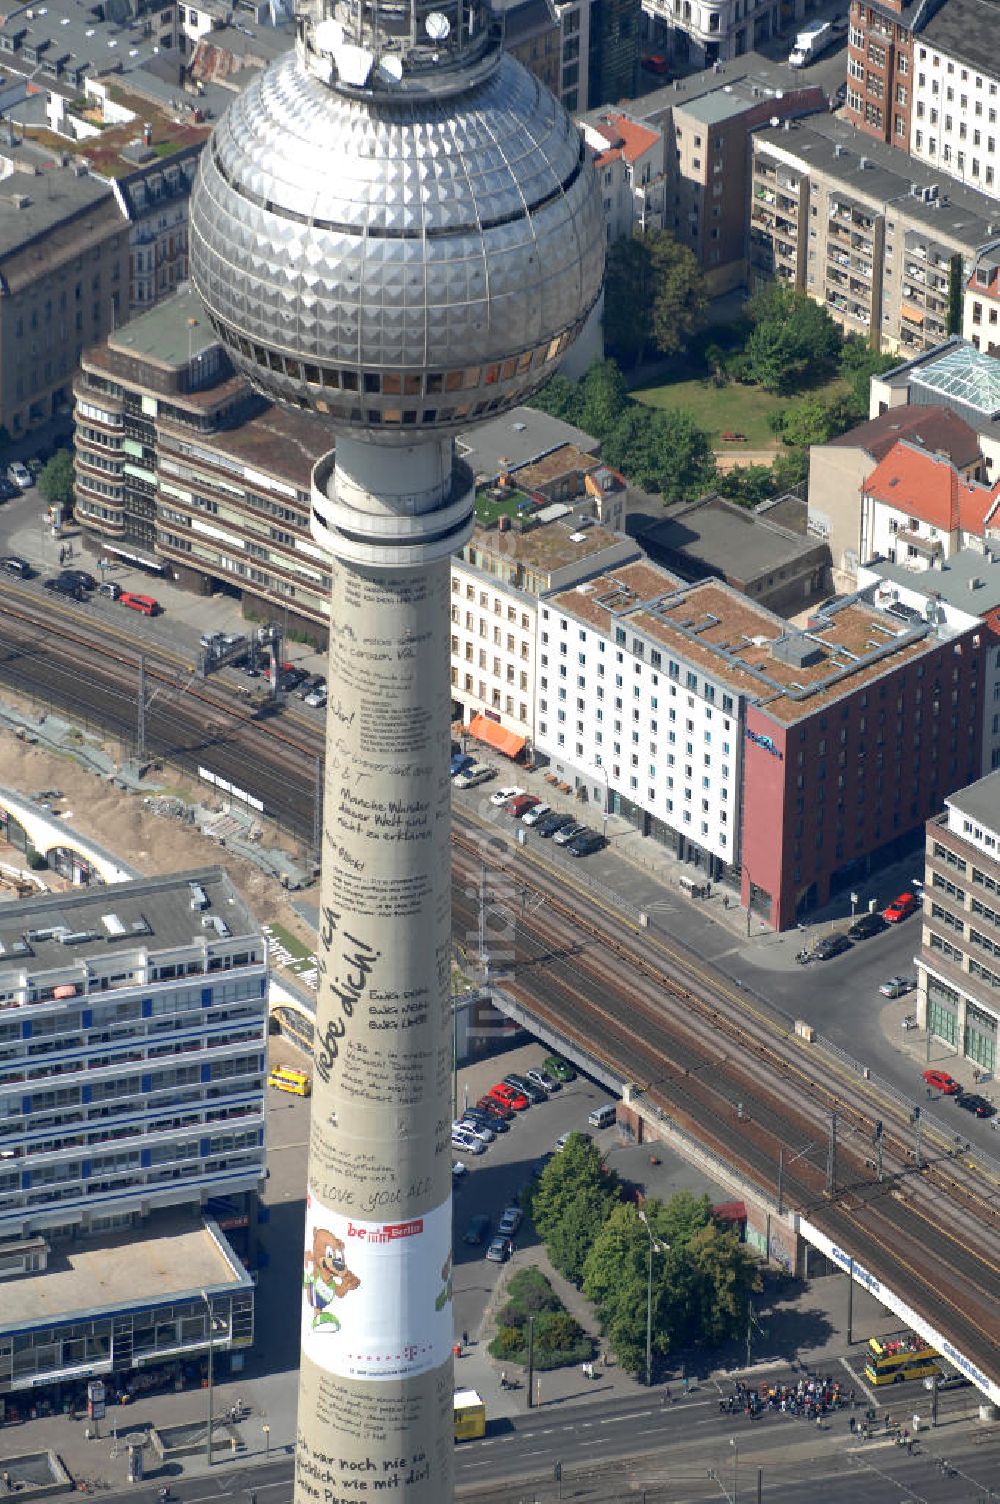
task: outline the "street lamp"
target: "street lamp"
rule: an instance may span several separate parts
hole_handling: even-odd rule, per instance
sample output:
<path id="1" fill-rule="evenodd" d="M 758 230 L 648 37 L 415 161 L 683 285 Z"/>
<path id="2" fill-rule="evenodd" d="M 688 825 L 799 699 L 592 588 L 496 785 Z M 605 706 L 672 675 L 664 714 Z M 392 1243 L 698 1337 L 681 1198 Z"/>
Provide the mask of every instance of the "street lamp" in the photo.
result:
<path id="1" fill-rule="evenodd" d="M 645 1228 L 649 1239 L 648 1258 L 647 1305 L 646 1352 L 646 1383 L 649 1388 L 652 1384 L 652 1265 L 654 1252 L 661 1253 L 669 1251 L 670 1245 L 659 1241 L 653 1235 L 644 1211 L 639 1207 L 638 1216 Z"/>
<path id="2" fill-rule="evenodd" d="M 212 1466 L 213 1416 L 213 1394 L 214 1324 L 211 1301 L 206 1291 L 202 1289 L 201 1297 L 206 1309 L 208 1336 L 207 1410 L 206 1462 L 208 1466 Z"/>
<path id="3" fill-rule="evenodd" d="M 733 1449 L 733 1481 L 732 1504 L 737 1504 L 738 1472 L 738 1446 L 734 1438 L 730 1438 L 730 1445 Z"/>
<path id="4" fill-rule="evenodd" d="M 262 1428 L 265 1444 L 265 1460 L 269 1461 L 269 1449 L 270 1427 L 269 1422 L 265 1419 L 262 1423 Z"/>

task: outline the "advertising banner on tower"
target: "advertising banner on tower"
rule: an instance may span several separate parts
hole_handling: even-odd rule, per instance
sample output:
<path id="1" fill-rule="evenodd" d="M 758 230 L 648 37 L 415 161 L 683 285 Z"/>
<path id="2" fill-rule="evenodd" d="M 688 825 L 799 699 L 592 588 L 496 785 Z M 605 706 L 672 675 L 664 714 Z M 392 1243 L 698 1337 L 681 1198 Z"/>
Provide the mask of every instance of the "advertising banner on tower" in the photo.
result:
<path id="1" fill-rule="evenodd" d="M 416 1376 L 446 1363 L 453 1340 L 451 1223 L 449 1204 L 405 1220 L 376 1222 L 347 1217 L 324 1206 L 310 1193 L 307 1205 L 302 1312 L 302 1350 L 321 1369 L 344 1378 L 382 1380 Z"/>

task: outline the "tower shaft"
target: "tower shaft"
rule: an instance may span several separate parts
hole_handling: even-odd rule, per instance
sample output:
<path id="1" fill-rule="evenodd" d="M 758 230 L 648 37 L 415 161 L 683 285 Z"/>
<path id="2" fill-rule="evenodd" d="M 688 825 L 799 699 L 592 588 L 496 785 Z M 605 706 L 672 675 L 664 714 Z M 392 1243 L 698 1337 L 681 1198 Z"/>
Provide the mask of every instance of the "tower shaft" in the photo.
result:
<path id="1" fill-rule="evenodd" d="M 296 1477 L 296 1504 L 334 1504 L 357 1497 L 357 1484 L 415 1504 L 440 1504 L 453 1496 L 450 1094 L 451 1090 L 449 671 L 451 530 L 446 523 L 460 509 L 464 536 L 471 502 L 463 466 L 452 472 L 450 445 L 435 441 L 389 452 L 344 440 L 335 473 L 321 461 L 314 498 L 314 532 L 333 552 L 315 1066 L 309 1158 Z M 365 492 L 366 471 L 379 489 Z"/>

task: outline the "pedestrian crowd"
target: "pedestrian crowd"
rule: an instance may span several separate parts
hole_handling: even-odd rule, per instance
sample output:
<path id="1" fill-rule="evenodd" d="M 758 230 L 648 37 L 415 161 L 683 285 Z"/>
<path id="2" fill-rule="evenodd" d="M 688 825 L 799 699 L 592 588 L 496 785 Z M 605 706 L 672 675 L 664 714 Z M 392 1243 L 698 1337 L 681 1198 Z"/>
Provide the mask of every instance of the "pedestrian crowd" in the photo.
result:
<path id="1" fill-rule="evenodd" d="M 827 1414 L 847 1407 L 854 1408 L 856 1401 L 854 1389 L 845 1395 L 839 1383 L 831 1378 L 809 1375 L 801 1378 L 795 1383 L 771 1383 L 763 1380 L 756 1389 L 738 1380 L 732 1394 L 719 1400 L 719 1412 L 732 1415 L 744 1413 L 752 1419 L 771 1410 L 821 1424 Z"/>

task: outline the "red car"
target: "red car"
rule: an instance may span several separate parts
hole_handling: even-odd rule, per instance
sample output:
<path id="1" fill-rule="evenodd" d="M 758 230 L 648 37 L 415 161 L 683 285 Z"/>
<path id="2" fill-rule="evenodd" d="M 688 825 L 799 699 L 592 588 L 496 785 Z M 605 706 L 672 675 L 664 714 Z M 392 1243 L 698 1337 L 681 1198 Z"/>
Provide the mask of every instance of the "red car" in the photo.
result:
<path id="1" fill-rule="evenodd" d="M 882 912 L 882 917 L 889 923 L 898 923 L 918 908 L 918 901 L 914 894 L 907 892 L 903 892 Z"/>
<path id="2" fill-rule="evenodd" d="M 516 797 L 506 805 L 506 813 L 514 819 L 521 819 L 525 813 L 539 803 L 539 799 L 533 795 L 523 794 Z"/>
<path id="3" fill-rule="evenodd" d="M 529 1105 L 527 1097 L 505 1083 L 498 1083 L 492 1087 L 487 1095 L 516 1111 L 522 1111 L 527 1109 Z"/>
<path id="4" fill-rule="evenodd" d="M 504 1102 L 495 1097 L 485 1095 L 479 1099 L 476 1105 L 481 1110 L 492 1114 L 506 1121 L 511 1120 L 514 1116 L 514 1110 Z"/>
<path id="5" fill-rule="evenodd" d="M 927 1069 L 922 1074 L 923 1080 L 928 1086 L 937 1090 L 946 1095 L 957 1095 L 961 1089 L 959 1083 L 946 1072 L 935 1069 Z"/>

